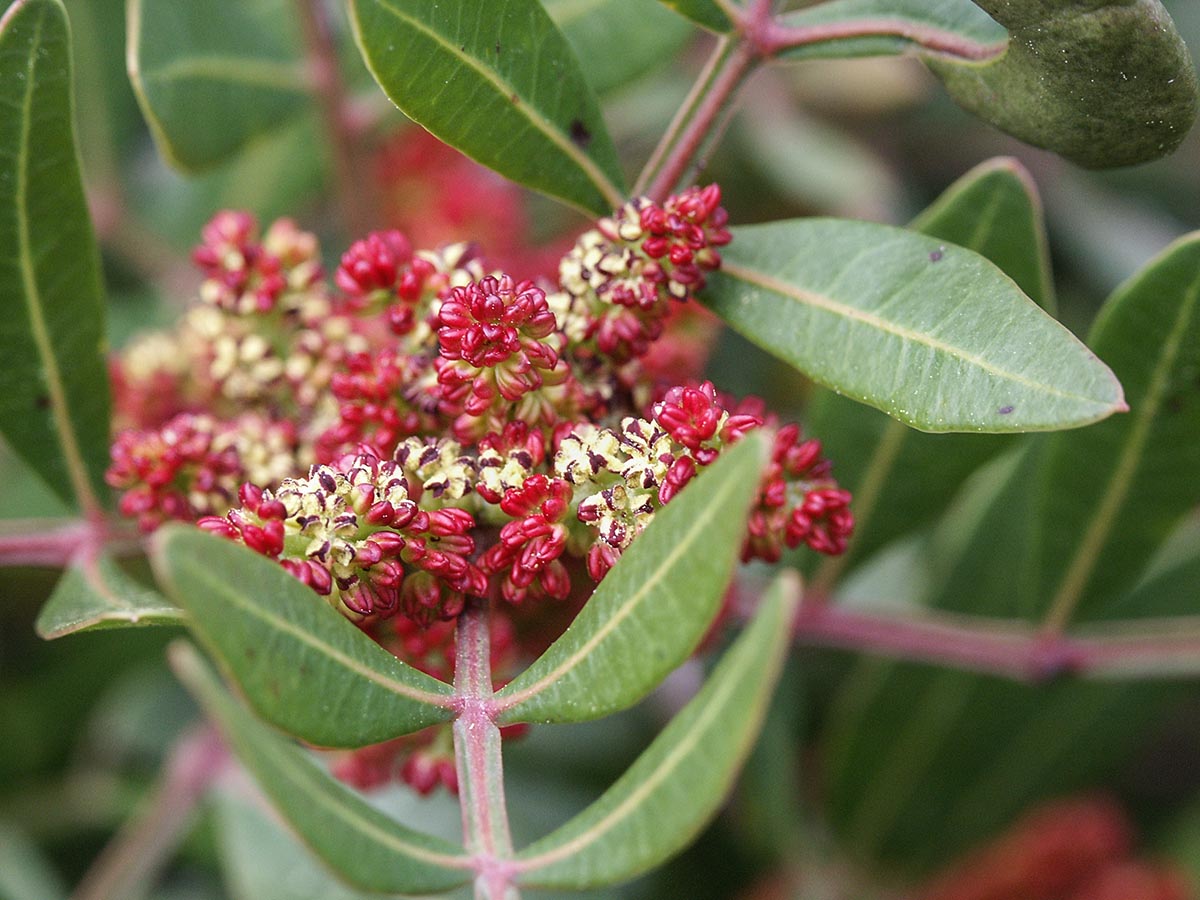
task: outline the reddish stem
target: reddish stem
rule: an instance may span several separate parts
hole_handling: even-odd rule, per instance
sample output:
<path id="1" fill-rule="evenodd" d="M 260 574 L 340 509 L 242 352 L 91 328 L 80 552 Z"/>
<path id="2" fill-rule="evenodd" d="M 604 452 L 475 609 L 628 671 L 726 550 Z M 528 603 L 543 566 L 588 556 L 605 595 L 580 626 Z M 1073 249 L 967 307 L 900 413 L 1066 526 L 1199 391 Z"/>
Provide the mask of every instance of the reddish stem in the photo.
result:
<path id="1" fill-rule="evenodd" d="M 945 30 L 896 19 L 881 18 L 827 23 L 807 26 L 788 26 L 774 16 L 771 0 L 753 0 L 742 10 L 721 5 L 734 21 L 733 34 L 724 35 L 677 116 L 660 141 L 637 182 L 634 192 L 660 202 L 683 180 L 705 150 L 718 138 L 728 119 L 737 90 L 760 63 L 788 49 L 829 41 L 878 36 L 904 38 L 929 51 L 974 61 L 992 58 L 1005 50 L 1007 42 L 991 45 L 981 44 Z"/>
<path id="2" fill-rule="evenodd" d="M 927 50 L 973 61 L 987 60 L 1003 52 L 1008 42 L 996 44 L 980 44 L 952 32 L 901 20 L 880 18 L 828 23 L 805 26 L 789 26 L 773 19 L 766 22 L 757 34 L 762 54 L 769 56 L 794 48 L 829 41 L 868 37 L 902 37 Z"/>
<path id="3" fill-rule="evenodd" d="M 106 547 L 122 552 L 139 544 L 138 538 L 115 529 L 106 519 L 98 516 L 86 519 L 57 520 L 51 519 L 7 520 L 0 525 L 0 567 L 13 566 L 40 566 L 64 568 L 75 562 L 94 556 Z"/>
<path id="4" fill-rule="evenodd" d="M 751 43 L 739 38 L 722 38 L 681 110 L 660 142 L 638 181 L 635 192 L 661 202 L 684 178 L 689 169 L 697 165 L 696 158 L 719 137 L 727 120 L 737 90 L 758 63 L 755 49 Z"/>
<path id="5" fill-rule="evenodd" d="M 486 600 L 472 598 L 459 618 L 456 637 L 455 697 L 458 713 L 453 726 L 456 762 L 462 811 L 465 845 L 474 855 L 476 877 L 476 897 L 491 900 L 512 900 L 518 896 L 512 881 L 513 871 L 511 860 L 513 853 L 504 792 L 500 731 L 493 718 L 490 657 L 489 608 Z"/>
<path id="6" fill-rule="evenodd" d="M 797 644 L 833 647 L 1001 676 L 1015 680 L 1037 683 L 1068 674 L 1094 679 L 1130 679 L 1192 675 L 1200 671 L 1200 618 L 1184 617 L 1154 622 L 1110 622 L 1084 633 L 1046 634 L 1030 623 L 930 612 L 912 616 L 850 610 L 834 605 L 814 603 L 803 606 L 794 625 Z"/>

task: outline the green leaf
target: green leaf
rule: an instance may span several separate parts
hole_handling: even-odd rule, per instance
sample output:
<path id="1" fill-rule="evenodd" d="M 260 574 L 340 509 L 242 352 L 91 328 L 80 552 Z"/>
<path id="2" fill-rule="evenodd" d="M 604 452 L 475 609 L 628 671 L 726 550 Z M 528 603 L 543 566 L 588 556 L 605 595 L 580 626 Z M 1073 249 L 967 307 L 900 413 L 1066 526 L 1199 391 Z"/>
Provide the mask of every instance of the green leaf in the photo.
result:
<path id="1" fill-rule="evenodd" d="M 442 140 L 507 177 L 596 214 L 606 213 L 622 203 L 625 193 L 619 161 L 603 121 L 599 105 L 566 39 L 537 0 L 352 0 L 350 6 L 357 41 L 369 69 L 392 101 L 406 114 Z"/>
<path id="2" fill-rule="evenodd" d="M 1198 89 L 1195 72 L 1185 46 L 1167 12 L 1157 0 L 975 0 L 979 5 L 1010 31 L 1008 50 L 996 59 L 980 63 L 960 63 L 928 57 L 927 62 L 959 104 L 999 128 L 1031 144 L 1049 149 L 1084 167 L 1097 168 L 1139 164 L 1171 153 L 1180 143 L 1196 118 Z"/>
<path id="3" fill-rule="evenodd" d="M 994 265 L 973 252 L 898 228 L 848 220 L 808 219 L 733 228 L 734 240 L 700 299 L 739 332 L 824 385 L 884 411 L 903 422 L 924 431 L 1008 432 L 1068 428 L 1097 421 L 1124 407 L 1120 386 L 1107 367 L 1056 321 L 1039 309 Z"/>
<path id="4" fill-rule="evenodd" d="M 1175 242 L 1117 290 L 1102 310 L 1088 343 L 1109 361 L 1127 389 L 1131 413 L 1075 435 L 1055 436 L 1044 484 L 1041 585 L 1028 610 L 1038 614 L 1048 609 L 1052 621 L 1061 626 L 1077 612 L 1085 617 L 1134 583 L 1172 526 L 1200 501 L 1200 345 L 1200 234 L 1194 233 Z"/>
<path id="5" fill-rule="evenodd" d="M 754 621 L 726 653 L 699 693 L 686 705 L 616 783 L 577 817 L 517 854 L 518 880 L 528 886 L 577 889 L 619 883 L 660 863 L 688 844 L 719 807 L 756 737 L 790 642 L 790 626 L 800 594 L 799 578 L 785 572 L 769 590 Z"/>
<path id="6" fill-rule="evenodd" d="M 1016 283 L 1027 296 L 1052 315 L 1056 307 L 1042 204 L 1032 177 L 1022 164 L 1014 158 L 999 157 L 980 164 L 958 179 L 932 204 L 912 221 L 909 227 L 923 233 L 973 250 L 991 261 Z"/>
<path id="7" fill-rule="evenodd" d="M 722 33 L 732 31 L 733 23 L 714 0 L 659 0 L 666 6 L 699 25 L 713 32 Z"/>
<path id="8" fill-rule="evenodd" d="M 159 168 L 150 178 L 152 189 L 131 199 L 141 220 L 181 251 L 192 247 L 202 227 L 211 219 L 214 209 L 235 208 L 252 212 L 260 222 L 268 222 L 312 204 L 321 191 L 324 175 L 327 171 L 326 147 L 315 115 L 303 115 L 274 133 L 254 142 L 227 164 L 199 175 L 185 176 L 167 168 Z"/>
<path id="9" fill-rule="evenodd" d="M 314 765 L 300 749 L 261 724 L 223 689 L 217 677 L 190 645 L 180 641 L 169 648 L 173 670 L 218 726 L 248 770 L 252 773 L 277 810 L 317 856 L 353 886 L 366 890 L 393 893 L 441 892 L 471 880 L 470 861 L 459 847 L 396 823 Z"/>
<path id="10" fill-rule="evenodd" d="M 1195 609 L 1200 562 L 1195 543 L 1166 566 L 1153 565 L 1168 521 L 1195 507 L 1200 490 L 1194 479 L 1200 363 L 1196 358 L 1198 248 L 1195 235 L 1178 243 L 1116 293 L 1099 320 L 1092 341 L 1111 358 L 1130 389 L 1132 415 L 1071 435 L 1047 436 L 1021 466 L 990 482 L 994 491 L 974 490 L 942 527 L 929 559 L 940 571 L 928 598 L 937 608 L 988 615 L 1044 619 L 1049 591 L 1085 581 L 1077 616 L 1092 622 L 1186 614 Z M 1110 775 L 1178 693 L 1174 687 L 1150 684 L 1120 686 L 1070 683 L 1032 688 L 974 675 L 910 666 L 863 664 L 837 704 L 827 751 L 832 818 L 847 841 L 864 855 L 917 867 L 941 861 L 1002 826 L 1024 805 L 1051 794 L 1082 788 Z M 1055 602 L 1054 625 L 1064 625 L 1073 605 Z M 1086 548 L 1099 546 L 1099 556 L 1089 559 Z"/>
<path id="11" fill-rule="evenodd" d="M 656 0 L 543 0 L 543 5 L 572 47 L 589 83 L 596 92 L 602 95 L 671 60 L 693 32 L 686 22 L 662 7 Z"/>
<path id="12" fill-rule="evenodd" d="M 783 96 L 754 91 L 747 99 L 729 136 L 736 141 L 739 156 L 761 175 L 778 198 L 814 213 L 879 221 L 891 219 L 902 206 L 900 181 L 889 162 L 837 123 L 829 122 L 783 101 Z"/>
<path id="13" fill-rule="evenodd" d="M 782 15 L 781 22 L 788 27 L 821 29 L 833 26 L 833 33 L 824 40 L 800 45 L 781 52 L 778 58 L 788 60 L 896 55 L 911 52 L 916 48 L 940 48 L 953 55 L 973 58 L 994 56 L 1003 52 L 1008 36 L 1006 30 L 980 8 L 967 0 L 832 0 Z M 890 33 L 847 37 L 837 36 L 837 26 L 857 22 L 886 23 Z"/>
<path id="14" fill-rule="evenodd" d="M 245 547 L 186 526 L 169 526 L 155 533 L 150 557 L 166 592 L 189 614 L 191 628 L 237 684 L 260 716 L 281 729 L 311 744 L 329 747 L 357 747 L 385 740 L 451 719 L 451 687 L 399 661 L 278 565 Z"/>
<path id="15" fill-rule="evenodd" d="M 0 321 L 0 428 L 9 444 L 65 501 L 96 511 L 109 495 L 103 477 L 108 461 L 109 417 L 103 303 L 98 254 L 83 191 L 73 130 L 69 30 L 60 0 L 18 0 L 0 19 L 0 152 L 0 297 L 4 306 Z"/>
<path id="16" fill-rule="evenodd" d="M 234 900 L 367 900 L 371 895 L 351 889 L 315 860 L 312 855 L 293 835 L 288 832 L 254 795 L 243 797 L 227 789 L 219 789 L 214 794 L 217 844 L 228 895 Z"/>
<path id="17" fill-rule="evenodd" d="M 68 569 L 39 613 L 34 627 L 43 639 L 52 639 L 83 631 L 135 626 L 183 624 L 183 613 L 155 591 L 139 583 L 125 573 L 111 556 L 102 554 L 92 559 L 82 559 Z"/>
<path id="18" fill-rule="evenodd" d="M 858 664 L 836 699 L 828 722 L 822 756 L 830 819 L 840 836 L 858 855 L 918 869 L 962 849 L 967 838 L 951 835 L 953 848 L 926 843 L 931 830 L 937 829 L 937 812 L 953 801 L 946 797 L 966 780 L 979 755 L 1007 737 L 995 733 L 988 713 L 973 701 L 983 683 L 1001 684 L 997 680 L 924 666 L 867 660 Z M 1031 582 L 1032 537 L 1028 526 L 1034 503 L 1029 485 L 1044 455 L 1045 438 L 1034 438 L 1020 451 L 995 460 L 969 479 L 933 535 L 929 552 L 930 584 L 922 600 L 939 609 L 1003 616 L 1013 616 L 1021 593 Z M 1037 688 L 1019 687 L 1036 698 Z M 948 745 L 961 755 L 956 756 L 944 751 Z"/>
<path id="19" fill-rule="evenodd" d="M 189 172 L 212 167 L 231 158 L 256 139 L 275 131 L 309 108 L 311 87 L 295 28 L 295 19 L 286 0 L 191 0 L 185 4 L 169 0 L 127 0 L 127 64 L 132 84 L 159 151 L 172 165 Z"/>
<path id="20" fill-rule="evenodd" d="M 855 493 L 856 529 L 850 552 L 854 558 L 863 559 L 889 541 L 934 519 L 945 507 L 968 474 L 1011 443 L 1009 439 L 961 435 L 921 435 L 867 407 L 824 390 L 814 397 L 807 420 L 812 433 L 821 437 L 827 456 L 834 461 L 840 482 Z M 1053 304 L 1048 252 L 1040 201 L 1029 174 L 1016 160 L 1001 158 L 985 162 L 961 177 L 909 226 L 974 251 L 993 262 L 1044 309 Z"/>
<path id="21" fill-rule="evenodd" d="M 495 696 L 504 722 L 579 722 L 603 717 L 638 702 L 695 649 L 718 610 L 741 545 L 748 511 L 758 486 L 766 450 L 763 436 L 754 432 L 725 453 L 658 513 L 600 584 L 574 622 L 543 655 Z"/>

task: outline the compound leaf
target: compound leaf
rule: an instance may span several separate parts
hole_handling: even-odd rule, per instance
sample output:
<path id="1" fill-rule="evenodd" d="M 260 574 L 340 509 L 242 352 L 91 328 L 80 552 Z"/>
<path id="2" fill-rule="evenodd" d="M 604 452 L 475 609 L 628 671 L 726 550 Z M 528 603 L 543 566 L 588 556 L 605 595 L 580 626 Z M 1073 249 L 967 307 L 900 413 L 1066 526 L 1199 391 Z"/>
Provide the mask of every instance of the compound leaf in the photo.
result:
<path id="1" fill-rule="evenodd" d="M 790 642 L 790 626 L 800 594 L 799 578 L 785 572 L 767 592 L 757 616 L 721 660 L 700 692 L 684 707 L 618 781 L 602 797 L 565 825 L 518 854 L 519 879 L 530 886 L 578 889 L 618 883 L 658 864 L 686 845 L 715 812 L 752 747 Z"/>
<path id="2" fill-rule="evenodd" d="M 180 641 L 170 647 L 170 659 L 175 672 L 213 720 L 285 820 L 327 865 L 359 889 L 397 894 L 444 891 L 471 880 L 470 861 L 458 847 L 395 822 L 315 766 L 296 745 L 268 729 L 227 693 L 214 673 L 191 645 Z"/>
<path id="3" fill-rule="evenodd" d="M 369 69 L 391 100 L 408 116 L 442 140 L 508 178 L 594 213 L 605 213 L 624 202 L 622 171 L 597 101 L 568 42 L 538 0 L 351 0 L 350 6 L 357 41 Z"/>
<path id="4" fill-rule="evenodd" d="M 601 718 L 640 700 L 695 649 L 718 610 L 741 545 L 747 516 L 758 484 L 765 454 L 764 437 L 754 432 L 720 457 L 656 515 L 648 528 L 626 550 L 568 629 L 540 658 L 496 695 L 505 722 L 577 722 Z"/>
<path id="5" fill-rule="evenodd" d="M 379 646 L 279 565 L 238 544 L 189 527 L 171 525 L 155 533 L 151 556 L 157 576 L 169 595 L 189 614 L 191 628 L 239 687 L 258 714 L 281 729 L 312 744 L 329 747 L 357 747 L 386 740 L 450 719 L 451 687 L 407 665 Z"/>
<path id="6" fill-rule="evenodd" d="M 976 253 L 905 230 L 877 224 L 833 219 L 805 219 L 736 228 L 722 265 L 700 298 L 737 331 L 824 385 L 879 409 L 922 431 L 1006 432 L 1059 429 L 1092 423 L 1124 408 L 1120 385 L 1107 367 L 1066 329 L 1031 302 L 998 268 Z"/>

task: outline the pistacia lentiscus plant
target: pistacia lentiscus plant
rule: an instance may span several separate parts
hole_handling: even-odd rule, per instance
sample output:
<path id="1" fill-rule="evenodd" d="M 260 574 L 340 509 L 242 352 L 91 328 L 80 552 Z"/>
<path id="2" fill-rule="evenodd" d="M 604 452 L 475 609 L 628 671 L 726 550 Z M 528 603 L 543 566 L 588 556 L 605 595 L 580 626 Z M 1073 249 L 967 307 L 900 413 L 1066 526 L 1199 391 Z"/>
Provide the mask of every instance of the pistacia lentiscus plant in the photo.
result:
<path id="1" fill-rule="evenodd" d="M 15 518 L 0 537 L 0 562 L 65 570 L 35 622 L 42 637 L 140 625 L 187 629 L 165 652 L 206 722 L 177 741 L 159 786 L 82 878 L 78 898 L 145 894 L 202 798 L 209 800 L 230 893 L 269 898 L 380 893 L 515 898 L 525 891 L 612 891 L 685 849 L 726 801 L 741 769 L 729 866 L 688 858 L 697 887 L 649 876 L 621 896 L 758 896 L 1185 897 L 1186 879 L 1133 846 L 1134 825 L 1112 797 L 1048 798 L 1114 786 L 1112 774 L 1200 669 L 1200 535 L 1185 522 L 1200 502 L 1200 240 L 1181 237 L 1113 293 L 1083 343 L 1057 321 L 1040 200 L 1024 165 L 1009 157 L 980 162 L 905 227 L 846 218 L 781 218 L 717 143 L 744 85 L 749 143 L 790 112 L 785 63 L 846 57 L 916 57 L 967 111 L 1020 139 L 1091 169 L 1150 162 L 1181 145 L 1197 112 L 1195 69 L 1166 9 L 1156 1 L 696 0 L 346 0 L 129 0 L 123 5 L 129 99 L 103 80 L 108 16 L 82 1 L 16 0 L 0 20 L 0 349 L 0 428 L 13 455 L 75 514 L 50 524 Z M 584 725 L 631 708 L 650 694 L 663 724 L 609 785 L 576 802 L 580 748 L 555 735 L 583 733 L 595 756 L 621 756 L 612 727 Z M 168 285 L 177 315 L 108 353 L 100 249 L 109 279 Z M 144 132 L 162 159 L 190 174 L 136 209 L 132 159 Z M 165 232 L 174 209 L 204 225 L 184 276 Z M 650 70 L 668 58 L 696 77 L 689 92 Z M 142 116 L 127 136 L 105 109 L 135 100 Z M 744 390 L 773 354 L 783 389 Z M 585 214 L 585 222 L 517 192 L 522 184 Z M 705 368 L 723 322 L 768 354 L 723 340 Z M 823 645 L 875 658 L 830 665 Z M 638 81 L 663 89 L 620 99 Z"/>

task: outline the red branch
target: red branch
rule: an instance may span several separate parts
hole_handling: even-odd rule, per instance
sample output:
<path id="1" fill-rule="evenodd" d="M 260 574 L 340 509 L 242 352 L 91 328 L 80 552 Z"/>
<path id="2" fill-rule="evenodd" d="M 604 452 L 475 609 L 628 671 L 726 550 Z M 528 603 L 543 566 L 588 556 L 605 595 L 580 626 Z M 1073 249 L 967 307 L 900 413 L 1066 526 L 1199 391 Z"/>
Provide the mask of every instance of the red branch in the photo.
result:
<path id="1" fill-rule="evenodd" d="M 980 61 L 995 57 L 1005 50 L 1007 42 L 996 44 L 981 44 L 949 31 L 902 20 L 881 18 L 828 23 L 808 26 L 787 26 L 773 19 L 760 29 L 757 36 L 761 53 L 769 56 L 794 48 L 828 41 L 870 37 L 899 37 L 910 41 L 924 49 L 967 60 Z"/>
<path id="2" fill-rule="evenodd" d="M 459 618 L 456 637 L 455 695 L 457 714 L 453 728 L 465 844 L 473 854 L 476 873 L 476 896 L 490 900 L 506 900 L 518 896 L 512 882 L 512 844 L 508 824 L 500 754 L 501 736 L 493 717 L 490 657 L 489 610 L 486 600 L 470 599 Z"/>
<path id="3" fill-rule="evenodd" d="M 1176 677 L 1200 673 L 1200 617 L 1103 623 L 1069 634 L 1044 633 L 1028 623 L 932 612 L 906 616 L 879 612 L 856 611 L 834 605 L 807 604 L 793 623 L 797 644 L 832 647 L 996 675 L 1020 681 L 1038 683 L 1069 675 L 1093 679 L 1130 679 Z"/>

